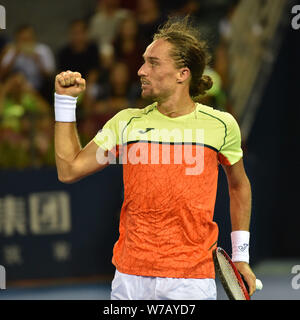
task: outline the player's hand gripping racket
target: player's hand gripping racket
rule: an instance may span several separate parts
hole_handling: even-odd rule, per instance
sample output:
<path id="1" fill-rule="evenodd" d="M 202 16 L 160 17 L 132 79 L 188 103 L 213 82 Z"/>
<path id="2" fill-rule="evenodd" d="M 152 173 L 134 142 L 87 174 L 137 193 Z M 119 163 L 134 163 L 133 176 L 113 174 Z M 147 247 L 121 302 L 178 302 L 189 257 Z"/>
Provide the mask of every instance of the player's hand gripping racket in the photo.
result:
<path id="1" fill-rule="evenodd" d="M 247 284 L 243 280 L 239 272 L 230 258 L 226 252 L 222 248 L 218 247 L 213 251 L 213 258 L 216 272 L 222 284 L 227 295 L 230 300 L 250 300 L 250 296 L 247 288 Z M 256 290 L 262 290 L 262 282 L 256 278 Z"/>

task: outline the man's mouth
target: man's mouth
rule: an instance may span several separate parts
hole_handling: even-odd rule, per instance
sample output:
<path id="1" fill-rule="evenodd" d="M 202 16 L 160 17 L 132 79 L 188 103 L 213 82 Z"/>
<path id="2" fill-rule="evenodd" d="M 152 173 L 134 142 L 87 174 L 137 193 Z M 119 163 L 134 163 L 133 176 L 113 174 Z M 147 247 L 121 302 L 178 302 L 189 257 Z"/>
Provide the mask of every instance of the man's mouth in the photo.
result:
<path id="1" fill-rule="evenodd" d="M 141 83 L 142 87 L 145 86 L 149 85 L 150 83 L 150 82 L 143 79 L 141 79 Z"/>

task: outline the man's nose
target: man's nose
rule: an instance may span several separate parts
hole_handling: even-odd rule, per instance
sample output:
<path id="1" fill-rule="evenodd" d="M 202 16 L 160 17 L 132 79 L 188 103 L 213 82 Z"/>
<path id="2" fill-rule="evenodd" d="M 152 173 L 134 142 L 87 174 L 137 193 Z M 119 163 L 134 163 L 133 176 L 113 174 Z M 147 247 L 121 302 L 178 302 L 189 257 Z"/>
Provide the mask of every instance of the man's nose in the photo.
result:
<path id="1" fill-rule="evenodd" d="M 145 69 L 145 64 L 143 64 L 139 69 L 137 74 L 138 74 L 139 77 L 144 76 L 146 76 L 147 75 Z"/>

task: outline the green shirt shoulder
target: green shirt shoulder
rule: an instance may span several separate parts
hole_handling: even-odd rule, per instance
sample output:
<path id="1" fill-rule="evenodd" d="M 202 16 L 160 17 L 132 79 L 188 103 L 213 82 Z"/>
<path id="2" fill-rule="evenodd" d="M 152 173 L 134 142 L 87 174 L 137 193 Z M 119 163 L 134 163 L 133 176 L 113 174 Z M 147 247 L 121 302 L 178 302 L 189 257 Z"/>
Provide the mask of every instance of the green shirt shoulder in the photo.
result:
<path id="1" fill-rule="evenodd" d="M 120 111 L 114 116 L 109 120 L 106 123 L 100 131 L 96 135 L 93 140 L 97 145 L 105 150 L 109 150 L 116 145 L 122 144 L 121 140 L 123 135 L 122 133 L 125 128 L 129 125 L 132 120 L 136 118 L 140 118 L 145 115 L 152 111 L 156 107 L 156 102 L 144 108 L 138 109 L 140 108 L 128 108 Z"/>

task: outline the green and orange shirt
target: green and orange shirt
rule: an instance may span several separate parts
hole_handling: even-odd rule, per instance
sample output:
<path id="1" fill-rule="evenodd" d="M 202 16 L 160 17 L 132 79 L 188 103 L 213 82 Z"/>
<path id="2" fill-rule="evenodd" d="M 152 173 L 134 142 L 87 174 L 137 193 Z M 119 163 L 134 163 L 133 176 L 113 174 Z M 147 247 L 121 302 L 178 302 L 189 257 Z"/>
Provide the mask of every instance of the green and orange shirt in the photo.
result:
<path id="1" fill-rule="evenodd" d="M 170 118 L 158 111 L 156 102 L 143 109 L 126 109 L 121 111 L 106 123 L 102 130 L 95 136 L 94 141 L 101 149 L 110 151 L 119 162 L 123 164 L 124 198 L 120 216 L 119 237 L 113 249 L 113 263 L 118 271 L 129 274 L 158 277 L 191 278 L 215 278 L 211 249 L 218 239 L 218 227 L 213 220 L 213 216 L 216 196 L 219 164 L 232 165 L 242 158 L 241 139 L 239 127 L 232 115 L 198 103 L 192 113 L 174 118 Z"/>

